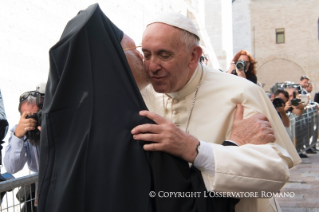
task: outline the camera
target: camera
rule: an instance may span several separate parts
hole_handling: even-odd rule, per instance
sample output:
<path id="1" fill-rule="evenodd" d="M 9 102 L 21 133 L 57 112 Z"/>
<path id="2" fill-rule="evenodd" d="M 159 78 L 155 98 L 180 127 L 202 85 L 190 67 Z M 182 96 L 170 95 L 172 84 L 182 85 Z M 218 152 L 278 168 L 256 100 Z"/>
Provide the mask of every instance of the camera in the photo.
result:
<path id="1" fill-rule="evenodd" d="M 300 84 L 294 84 L 292 87 L 296 89 L 299 95 L 300 94 L 302 93 L 302 88 Z"/>
<path id="2" fill-rule="evenodd" d="M 291 104 L 294 106 L 298 106 L 299 102 L 301 102 L 301 100 L 296 98 L 296 94 L 297 93 L 293 92 L 293 99 L 291 100 Z"/>
<path id="3" fill-rule="evenodd" d="M 273 101 L 273 104 L 275 108 L 281 107 L 285 105 L 285 103 L 283 99 L 279 98 L 275 98 Z"/>
<path id="4" fill-rule="evenodd" d="M 236 66 L 237 69 L 241 71 L 244 70 L 246 72 L 247 72 L 246 67 L 246 62 L 242 60 L 238 60 L 235 66 Z M 237 75 L 236 70 L 232 70 L 232 74 Z"/>
<path id="5" fill-rule="evenodd" d="M 301 94 L 302 90 L 302 88 L 300 84 L 295 84 L 294 82 L 288 81 L 284 81 L 286 82 L 276 82 L 275 85 L 270 88 L 271 93 L 274 93 L 276 90 L 281 89 L 289 88 L 291 87 L 296 89 L 299 94 Z"/>
<path id="6" fill-rule="evenodd" d="M 40 144 L 40 131 L 38 130 L 38 126 L 41 126 L 42 120 L 42 111 L 44 100 L 45 95 L 44 93 L 46 84 L 41 83 L 41 84 L 37 86 L 36 93 L 36 103 L 39 108 L 38 112 L 31 115 L 26 116 L 26 119 L 33 118 L 37 122 L 36 126 L 34 130 L 27 131 L 26 136 L 30 143 L 34 146 L 39 146 Z"/>

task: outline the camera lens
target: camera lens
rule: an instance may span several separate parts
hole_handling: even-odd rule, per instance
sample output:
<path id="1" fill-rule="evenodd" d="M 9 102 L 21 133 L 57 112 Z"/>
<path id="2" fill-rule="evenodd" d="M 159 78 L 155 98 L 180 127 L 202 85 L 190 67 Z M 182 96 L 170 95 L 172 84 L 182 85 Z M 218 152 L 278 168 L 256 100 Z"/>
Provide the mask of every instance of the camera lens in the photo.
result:
<path id="1" fill-rule="evenodd" d="M 236 66 L 238 70 L 242 70 L 243 68 L 243 64 L 242 63 L 238 63 Z"/>

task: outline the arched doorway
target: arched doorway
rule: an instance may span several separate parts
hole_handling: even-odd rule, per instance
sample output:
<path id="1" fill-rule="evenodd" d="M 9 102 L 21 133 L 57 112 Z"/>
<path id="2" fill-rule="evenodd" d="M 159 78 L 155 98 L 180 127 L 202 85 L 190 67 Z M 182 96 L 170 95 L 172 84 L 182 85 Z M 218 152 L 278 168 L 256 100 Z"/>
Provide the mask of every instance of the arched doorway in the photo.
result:
<path id="1" fill-rule="evenodd" d="M 264 83 L 265 83 L 264 89 L 265 91 L 269 91 L 272 86 L 277 82 L 292 81 L 296 83 L 299 83 L 300 76 L 305 75 L 305 73 L 301 67 L 297 64 L 289 60 L 283 59 L 274 59 L 262 64 L 262 66 L 258 68 L 257 69 L 257 73 L 258 81 Z"/>

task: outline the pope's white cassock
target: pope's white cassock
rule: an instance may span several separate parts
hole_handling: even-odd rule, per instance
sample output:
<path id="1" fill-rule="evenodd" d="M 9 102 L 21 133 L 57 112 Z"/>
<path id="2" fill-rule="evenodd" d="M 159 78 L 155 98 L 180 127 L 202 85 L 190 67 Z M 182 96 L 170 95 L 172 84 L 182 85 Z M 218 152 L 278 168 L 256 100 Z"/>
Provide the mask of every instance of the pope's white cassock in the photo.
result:
<path id="1" fill-rule="evenodd" d="M 195 166 L 201 170 L 202 174 L 207 190 L 219 192 L 259 192 L 259 197 L 261 197 L 262 191 L 267 192 L 276 192 L 280 190 L 289 179 L 289 169 L 301 161 L 273 105 L 263 90 L 258 86 L 243 78 L 228 74 L 199 65 L 191 79 L 182 89 L 175 93 L 163 94 L 158 94 L 158 98 L 165 109 L 162 115 L 185 131 L 190 114 L 193 102 L 194 102 L 194 107 L 189 121 L 188 132 L 201 141 L 201 145 L 199 153 L 194 163 Z M 258 145 L 247 144 L 239 147 L 233 146 L 221 146 L 222 142 L 228 139 L 230 135 L 234 114 L 236 107 L 236 103 L 241 103 L 244 108 L 244 119 L 259 113 L 266 115 L 270 122 L 275 134 L 276 140 L 274 144 Z M 242 198 L 236 206 L 236 212 L 250 212 L 254 211 L 259 212 L 282 211 L 274 198 L 248 198 Z M 200 84 L 195 102 L 194 97 L 202 75 L 202 79 Z"/>

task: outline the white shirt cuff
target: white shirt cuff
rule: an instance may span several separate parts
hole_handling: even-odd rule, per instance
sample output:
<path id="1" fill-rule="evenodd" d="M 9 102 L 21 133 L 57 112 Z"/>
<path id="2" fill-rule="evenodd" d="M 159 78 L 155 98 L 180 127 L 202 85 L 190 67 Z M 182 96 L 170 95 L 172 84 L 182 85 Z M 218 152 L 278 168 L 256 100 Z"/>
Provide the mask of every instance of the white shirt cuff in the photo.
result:
<path id="1" fill-rule="evenodd" d="M 193 165 L 200 170 L 205 172 L 207 174 L 213 176 L 215 175 L 215 163 L 213 149 L 213 145 L 210 143 L 205 142 L 200 140 L 200 147 L 199 152 L 197 156 L 194 161 Z"/>

